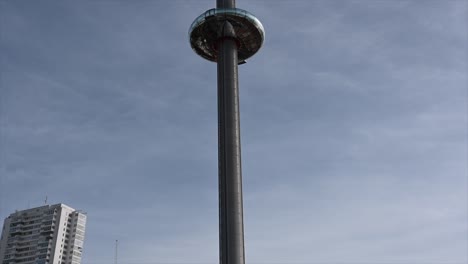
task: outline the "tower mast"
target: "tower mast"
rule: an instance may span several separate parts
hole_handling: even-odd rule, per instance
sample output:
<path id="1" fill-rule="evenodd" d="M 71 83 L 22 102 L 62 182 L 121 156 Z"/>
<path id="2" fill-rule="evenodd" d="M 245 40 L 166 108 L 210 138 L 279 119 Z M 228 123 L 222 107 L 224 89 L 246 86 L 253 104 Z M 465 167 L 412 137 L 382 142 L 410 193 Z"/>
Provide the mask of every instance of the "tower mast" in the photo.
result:
<path id="1" fill-rule="evenodd" d="M 193 50 L 199 55 L 208 60 L 217 62 L 218 104 L 218 153 L 219 173 L 218 177 L 219 187 L 219 248 L 221 264 L 245 264 L 242 185 L 241 160 L 240 127 L 238 72 L 238 64 L 243 64 L 246 59 L 254 55 L 262 46 L 264 38 L 264 30 L 262 25 L 256 17 L 244 10 L 235 8 L 235 0 L 217 0 L 217 8 L 208 10 L 197 18 L 192 24 L 189 31 L 190 42 Z"/>

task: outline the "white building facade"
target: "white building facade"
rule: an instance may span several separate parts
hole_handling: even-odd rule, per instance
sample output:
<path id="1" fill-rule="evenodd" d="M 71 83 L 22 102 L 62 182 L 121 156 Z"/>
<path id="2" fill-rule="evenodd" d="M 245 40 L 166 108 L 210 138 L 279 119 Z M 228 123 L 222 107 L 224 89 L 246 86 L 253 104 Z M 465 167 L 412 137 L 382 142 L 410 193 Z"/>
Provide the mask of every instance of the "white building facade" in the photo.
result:
<path id="1" fill-rule="evenodd" d="M 84 212 L 76 210 L 64 204 L 57 204 L 53 205 L 48 205 L 15 212 L 5 219 L 0 240 L 0 264 L 80 264 L 83 246 L 87 216 Z"/>

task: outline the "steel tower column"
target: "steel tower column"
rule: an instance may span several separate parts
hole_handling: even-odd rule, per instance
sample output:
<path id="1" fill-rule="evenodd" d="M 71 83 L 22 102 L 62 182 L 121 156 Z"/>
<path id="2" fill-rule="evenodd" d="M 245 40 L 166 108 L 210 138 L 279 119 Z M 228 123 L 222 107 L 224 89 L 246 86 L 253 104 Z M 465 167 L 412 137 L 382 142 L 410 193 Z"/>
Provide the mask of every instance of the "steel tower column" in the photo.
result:
<path id="1" fill-rule="evenodd" d="M 238 65 L 243 63 L 257 52 L 263 44 L 264 36 L 264 28 L 258 19 L 245 10 L 235 8 L 235 0 L 217 0 L 217 8 L 208 10 L 197 18 L 192 24 L 189 31 L 190 44 L 196 53 L 206 59 L 217 63 L 218 87 L 218 152 L 219 172 L 218 176 L 219 184 L 219 238 L 220 264 L 245 264 L 242 183 L 240 135 L 239 97 L 238 76 Z"/>
<path id="2" fill-rule="evenodd" d="M 235 0 L 217 0 L 217 8 L 235 8 Z"/>
<path id="3" fill-rule="evenodd" d="M 218 51 L 217 71 L 218 73 L 218 138 L 219 142 L 218 146 L 219 176 L 219 230 L 220 264 L 245 264 L 244 245 L 243 207 L 240 138 L 238 70 L 238 62 L 236 36 L 233 28 L 230 22 L 225 21 L 221 29 L 220 37 L 217 43 Z M 217 0 L 217 8 L 235 8 L 235 0 Z"/>

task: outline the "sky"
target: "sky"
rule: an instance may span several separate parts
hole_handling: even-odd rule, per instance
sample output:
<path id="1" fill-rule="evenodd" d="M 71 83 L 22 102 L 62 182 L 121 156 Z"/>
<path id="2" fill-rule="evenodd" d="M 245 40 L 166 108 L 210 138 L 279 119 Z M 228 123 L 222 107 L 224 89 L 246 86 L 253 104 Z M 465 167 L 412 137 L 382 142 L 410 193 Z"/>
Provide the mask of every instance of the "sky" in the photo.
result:
<path id="1" fill-rule="evenodd" d="M 337 264 L 460 264 L 468 262 L 468 107 L 468 2 L 461 0 L 237 0 L 237 7 L 248 10 L 259 18 L 266 31 L 265 43 L 260 51 L 239 68 L 246 261 L 259 264 Z M 24 1 L 0 0 L 0 219 L 15 211 L 42 205 L 47 195 L 49 204 L 62 203 L 87 212 L 88 218 L 82 264 L 114 264 L 114 241 L 119 239 L 118 264 L 196 263 L 215 264 L 218 260 L 216 64 L 202 59 L 191 50 L 187 34 L 191 22 L 204 11 L 215 6 L 215 0 L 146 0 Z"/>

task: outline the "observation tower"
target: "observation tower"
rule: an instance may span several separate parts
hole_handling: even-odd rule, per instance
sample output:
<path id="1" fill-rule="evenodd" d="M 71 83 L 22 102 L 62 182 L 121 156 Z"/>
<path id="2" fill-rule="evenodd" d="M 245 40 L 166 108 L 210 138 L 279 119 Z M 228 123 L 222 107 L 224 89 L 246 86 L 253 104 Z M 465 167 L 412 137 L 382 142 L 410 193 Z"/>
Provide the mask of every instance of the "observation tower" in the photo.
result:
<path id="1" fill-rule="evenodd" d="M 245 264 L 244 242 L 242 184 L 240 134 L 239 99 L 238 74 L 238 64 L 242 64 L 259 50 L 264 40 L 264 30 L 262 24 L 255 16 L 244 10 L 235 8 L 235 0 L 217 0 L 217 8 L 208 10 L 198 17 L 192 24 L 189 31 L 189 38 L 192 49 L 203 58 L 217 63 L 218 89 L 218 145 L 219 181 L 219 238 L 220 264 Z"/>

